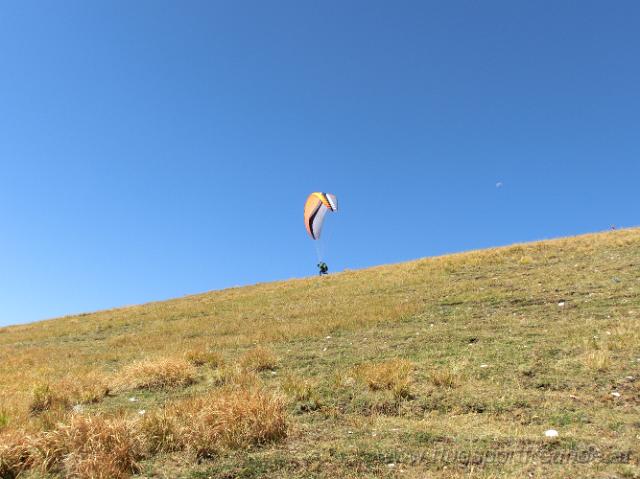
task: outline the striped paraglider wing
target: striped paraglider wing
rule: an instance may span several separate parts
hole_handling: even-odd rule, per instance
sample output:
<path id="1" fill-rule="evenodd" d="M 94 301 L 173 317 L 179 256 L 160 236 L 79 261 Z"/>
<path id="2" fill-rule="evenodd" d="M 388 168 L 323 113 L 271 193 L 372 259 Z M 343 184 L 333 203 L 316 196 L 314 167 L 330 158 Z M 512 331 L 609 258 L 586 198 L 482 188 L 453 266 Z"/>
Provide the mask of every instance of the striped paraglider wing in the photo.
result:
<path id="1" fill-rule="evenodd" d="M 337 198 L 332 194 L 317 192 L 310 194 L 305 204 L 304 215 L 305 226 L 310 237 L 315 240 L 319 239 L 322 229 L 326 213 L 329 211 L 337 211 Z"/>

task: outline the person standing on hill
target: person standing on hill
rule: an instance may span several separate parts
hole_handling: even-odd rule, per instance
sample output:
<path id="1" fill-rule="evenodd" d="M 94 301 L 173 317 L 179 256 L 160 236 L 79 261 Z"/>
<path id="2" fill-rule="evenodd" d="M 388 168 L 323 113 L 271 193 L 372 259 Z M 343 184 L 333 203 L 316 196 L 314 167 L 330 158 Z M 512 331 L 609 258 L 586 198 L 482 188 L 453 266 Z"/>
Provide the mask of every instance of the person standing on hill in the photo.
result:
<path id="1" fill-rule="evenodd" d="M 325 262 L 321 262 L 317 264 L 317 266 L 319 269 L 319 275 L 324 275 L 328 274 L 328 266 Z"/>

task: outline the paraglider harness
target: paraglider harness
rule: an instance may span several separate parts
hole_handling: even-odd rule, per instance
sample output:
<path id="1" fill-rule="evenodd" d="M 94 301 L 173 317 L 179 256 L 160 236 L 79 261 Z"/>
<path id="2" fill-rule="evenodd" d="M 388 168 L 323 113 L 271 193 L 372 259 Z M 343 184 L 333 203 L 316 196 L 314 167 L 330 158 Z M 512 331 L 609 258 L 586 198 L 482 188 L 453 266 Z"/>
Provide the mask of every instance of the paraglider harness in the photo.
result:
<path id="1" fill-rule="evenodd" d="M 321 262 L 317 264 L 317 266 L 319 269 L 319 275 L 324 275 L 328 274 L 328 267 L 326 263 L 325 262 Z"/>

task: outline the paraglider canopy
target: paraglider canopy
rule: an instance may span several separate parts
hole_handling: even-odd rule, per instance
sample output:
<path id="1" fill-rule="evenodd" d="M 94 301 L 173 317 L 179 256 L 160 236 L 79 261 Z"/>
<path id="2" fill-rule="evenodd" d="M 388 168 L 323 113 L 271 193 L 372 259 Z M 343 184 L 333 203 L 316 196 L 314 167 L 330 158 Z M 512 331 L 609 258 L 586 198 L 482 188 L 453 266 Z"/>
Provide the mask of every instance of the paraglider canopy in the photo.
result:
<path id="1" fill-rule="evenodd" d="M 328 211 L 337 212 L 337 199 L 335 195 L 327 193 L 315 192 L 310 194 L 306 201 L 304 211 L 304 218 L 305 226 L 310 237 L 314 240 L 319 239 L 324 222 L 325 216 Z"/>

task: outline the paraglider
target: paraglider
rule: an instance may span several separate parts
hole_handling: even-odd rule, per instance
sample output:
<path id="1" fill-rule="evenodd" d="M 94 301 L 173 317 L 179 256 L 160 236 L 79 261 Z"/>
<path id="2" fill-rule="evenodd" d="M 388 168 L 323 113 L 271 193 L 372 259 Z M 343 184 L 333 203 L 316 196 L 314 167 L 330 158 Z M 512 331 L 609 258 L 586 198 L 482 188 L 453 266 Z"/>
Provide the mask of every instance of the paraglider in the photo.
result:
<path id="1" fill-rule="evenodd" d="M 308 196 L 304 209 L 304 217 L 305 227 L 309 236 L 313 239 L 316 244 L 316 249 L 319 261 L 318 266 L 320 276 L 328 274 L 328 266 L 322 259 L 321 249 L 315 240 L 319 240 L 321 235 L 322 230 L 327 212 L 337 212 L 337 197 L 331 193 L 315 192 Z"/>
<path id="2" fill-rule="evenodd" d="M 315 192 L 310 194 L 305 204 L 304 215 L 305 226 L 310 237 L 314 240 L 318 240 L 320 237 L 326 214 L 329 210 L 333 212 L 337 211 L 337 199 L 335 195 L 327 193 Z"/>

